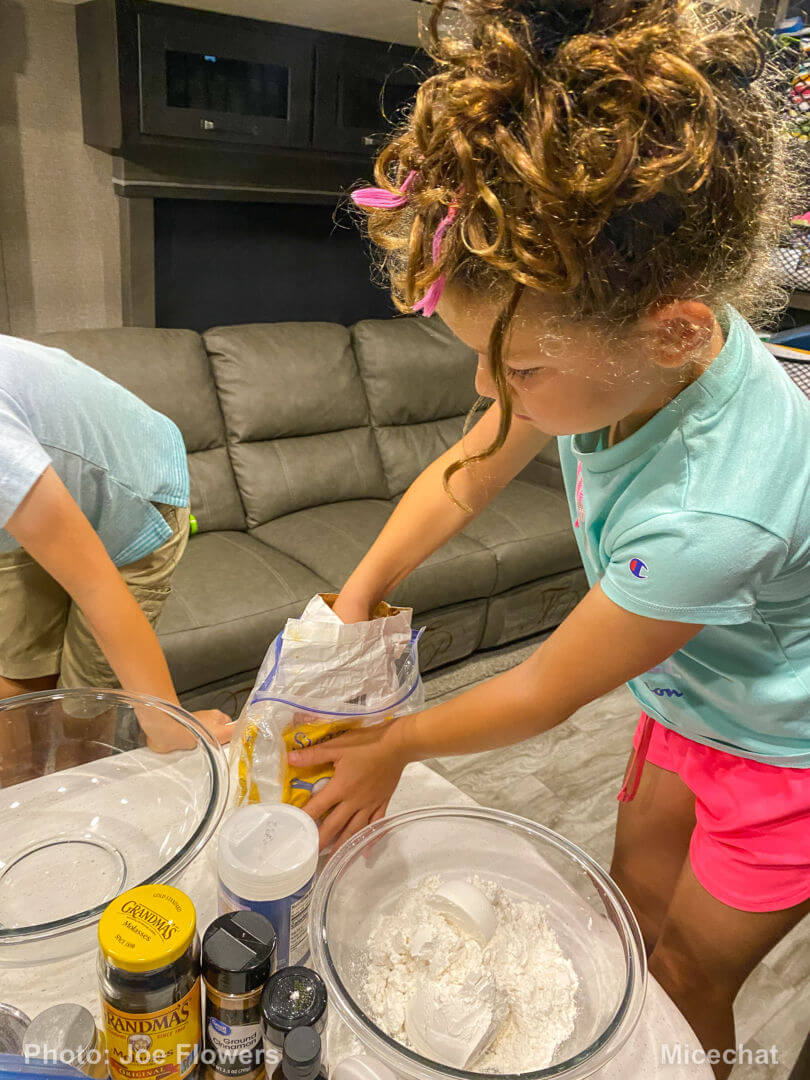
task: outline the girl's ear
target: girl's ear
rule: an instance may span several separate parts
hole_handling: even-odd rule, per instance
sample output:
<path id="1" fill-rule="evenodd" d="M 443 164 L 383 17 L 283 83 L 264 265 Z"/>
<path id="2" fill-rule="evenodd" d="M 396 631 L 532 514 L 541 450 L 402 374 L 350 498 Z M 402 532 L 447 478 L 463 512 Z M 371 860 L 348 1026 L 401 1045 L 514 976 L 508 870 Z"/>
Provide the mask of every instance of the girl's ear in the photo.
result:
<path id="1" fill-rule="evenodd" d="M 706 305 L 696 301 L 660 301 L 648 309 L 641 321 L 642 327 L 651 342 L 654 361 L 661 367 L 674 369 L 701 359 L 713 336 L 716 322 L 714 315 Z"/>

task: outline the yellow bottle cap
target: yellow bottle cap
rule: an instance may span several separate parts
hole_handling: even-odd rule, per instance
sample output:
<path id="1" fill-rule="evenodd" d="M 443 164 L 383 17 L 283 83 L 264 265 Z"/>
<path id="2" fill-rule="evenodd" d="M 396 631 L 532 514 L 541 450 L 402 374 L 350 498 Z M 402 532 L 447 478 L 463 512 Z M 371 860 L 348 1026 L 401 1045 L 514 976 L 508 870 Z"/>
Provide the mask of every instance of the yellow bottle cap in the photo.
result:
<path id="1" fill-rule="evenodd" d="M 154 884 L 135 887 L 120 895 L 108 905 L 99 922 L 98 935 L 101 951 L 112 966 L 131 972 L 147 972 L 169 965 L 182 956 L 193 940 L 196 929 L 196 913 L 191 900 L 181 891 L 170 886 Z"/>

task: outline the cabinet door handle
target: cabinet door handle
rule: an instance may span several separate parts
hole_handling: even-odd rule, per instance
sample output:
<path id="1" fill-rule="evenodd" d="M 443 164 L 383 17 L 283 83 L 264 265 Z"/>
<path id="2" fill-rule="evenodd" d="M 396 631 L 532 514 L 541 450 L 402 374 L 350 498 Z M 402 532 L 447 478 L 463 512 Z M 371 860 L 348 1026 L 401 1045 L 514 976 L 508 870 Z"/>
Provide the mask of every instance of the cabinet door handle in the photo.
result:
<path id="1" fill-rule="evenodd" d="M 255 126 L 235 127 L 230 127 L 221 124 L 217 124 L 213 121 L 205 119 L 201 119 L 200 124 L 201 129 L 205 131 L 215 131 L 232 134 L 258 135 L 258 128 Z"/>

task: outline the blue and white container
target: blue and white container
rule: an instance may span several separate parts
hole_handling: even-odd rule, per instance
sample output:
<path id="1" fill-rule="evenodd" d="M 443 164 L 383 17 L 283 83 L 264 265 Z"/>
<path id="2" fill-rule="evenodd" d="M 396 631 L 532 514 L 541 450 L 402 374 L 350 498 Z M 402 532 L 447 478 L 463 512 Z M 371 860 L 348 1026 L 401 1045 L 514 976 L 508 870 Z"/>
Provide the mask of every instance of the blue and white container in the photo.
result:
<path id="1" fill-rule="evenodd" d="M 305 963 L 309 955 L 307 928 L 310 901 L 318 860 L 319 845 L 317 825 L 303 810 L 287 804 L 256 804 L 236 809 L 221 828 L 218 850 L 219 911 L 255 910 L 270 920 L 276 932 L 278 945 L 277 968 Z"/>

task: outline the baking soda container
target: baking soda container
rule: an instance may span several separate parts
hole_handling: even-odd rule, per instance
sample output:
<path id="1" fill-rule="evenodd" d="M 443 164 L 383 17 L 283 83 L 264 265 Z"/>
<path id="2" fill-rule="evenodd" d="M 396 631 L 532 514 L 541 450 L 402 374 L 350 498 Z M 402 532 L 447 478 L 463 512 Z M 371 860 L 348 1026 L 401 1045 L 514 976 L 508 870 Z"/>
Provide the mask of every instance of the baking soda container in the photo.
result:
<path id="1" fill-rule="evenodd" d="M 309 954 L 307 928 L 310 900 L 318 859 L 319 844 L 317 826 L 307 814 L 294 806 L 258 804 L 236 809 L 221 828 L 218 850 L 219 913 L 237 910 L 254 910 L 268 918 L 278 935 L 277 964 L 280 968 L 305 962 Z"/>

